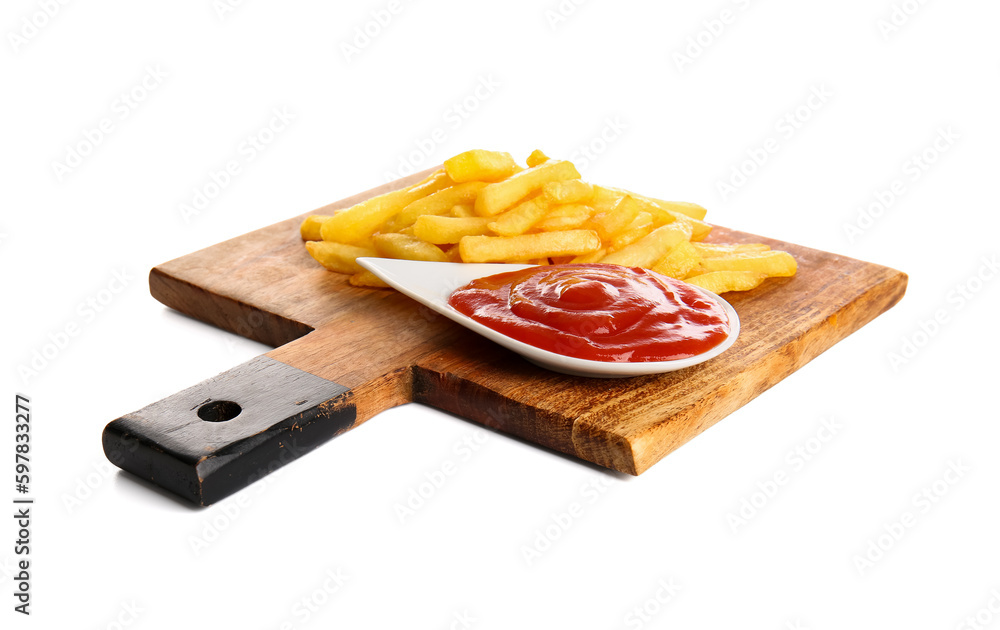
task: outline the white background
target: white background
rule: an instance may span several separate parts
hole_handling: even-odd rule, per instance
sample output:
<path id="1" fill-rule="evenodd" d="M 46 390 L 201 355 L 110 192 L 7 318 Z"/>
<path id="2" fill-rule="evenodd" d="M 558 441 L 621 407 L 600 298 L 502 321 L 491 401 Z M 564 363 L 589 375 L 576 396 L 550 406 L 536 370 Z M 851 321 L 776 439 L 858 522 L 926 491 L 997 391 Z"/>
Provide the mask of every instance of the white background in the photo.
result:
<path id="1" fill-rule="evenodd" d="M 24 392 L 33 400 L 33 616 L 12 613 L 13 521 L 3 519 L 0 582 L 3 627 L 172 628 L 188 625 L 251 628 L 349 627 L 956 628 L 978 613 L 983 628 L 1000 624 L 1000 512 L 996 378 L 998 281 L 982 259 L 997 257 L 998 5 L 984 0 L 916 3 L 888 0 L 824 3 L 783 0 L 694 3 L 617 2 L 557 3 L 404 2 L 370 41 L 344 49 L 389 3 L 247 2 L 220 13 L 220 3 L 69 2 L 48 19 L 34 0 L 7 0 L 3 8 L 0 257 L 3 303 L 3 398 Z M 149 297 L 145 276 L 154 265 L 381 184 L 409 161 L 421 169 L 476 147 L 575 158 L 588 180 L 706 205 L 712 222 L 894 267 L 910 274 L 909 290 L 899 305 L 635 479 L 613 474 L 416 405 L 396 408 L 215 507 L 194 510 L 108 467 L 99 442 L 104 423 L 265 352 L 266 348 L 171 312 Z M 402 522 L 395 508 L 448 460 L 459 470 Z M 241 172 L 194 217 L 180 211 L 230 159 Z M 251 161 L 239 145 L 268 124 L 276 107 L 295 118 Z M 54 165 L 107 117 L 112 130 L 67 174 Z M 2 500 L 12 499 L 13 404 L 4 412 Z M 34 376 L 17 372 L 72 323 L 80 329 Z M 84 304 L 112 285 L 116 272 L 130 279 L 96 314 Z M 559 535 L 530 565 L 523 554 L 547 528 Z M 549 526 L 575 502 L 582 512 L 563 533 Z M 743 163 L 770 138 L 777 148 L 760 167 Z M 896 198 L 861 220 L 859 215 L 898 181 Z M 752 172 L 733 193 L 719 192 L 736 167 Z M 153 88 L 130 108 L 120 97 L 143 83 Z M 745 499 L 759 506 L 743 526 L 733 522 Z M 489 435 L 468 460 L 455 444 Z M 889 548 L 869 567 L 858 565 L 873 545 Z M 914 516 L 896 540 L 882 536 L 907 514 Z M 766 482 L 783 471 L 789 480 L 765 498 Z M 843 427 L 820 444 L 823 419 Z M 794 448 L 819 447 L 798 467 Z M 933 504 L 913 497 L 936 486 Z M 347 578 L 339 588 L 325 576 L 338 571 Z M 969 471 L 946 476 L 951 462 Z"/>

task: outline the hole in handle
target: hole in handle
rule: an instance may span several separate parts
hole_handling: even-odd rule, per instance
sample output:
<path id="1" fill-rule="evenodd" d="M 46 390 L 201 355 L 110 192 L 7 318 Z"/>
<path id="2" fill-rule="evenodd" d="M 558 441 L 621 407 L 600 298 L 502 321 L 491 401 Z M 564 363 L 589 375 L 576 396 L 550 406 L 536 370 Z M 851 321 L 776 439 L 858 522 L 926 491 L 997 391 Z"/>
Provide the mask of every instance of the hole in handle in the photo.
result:
<path id="1" fill-rule="evenodd" d="M 231 420 L 235 418 L 242 412 L 242 408 L 237 402 L 221 400 L 207 403 L 198 408 L 197 414 L 202 421 L 215 422 L 223 422 Z"/>

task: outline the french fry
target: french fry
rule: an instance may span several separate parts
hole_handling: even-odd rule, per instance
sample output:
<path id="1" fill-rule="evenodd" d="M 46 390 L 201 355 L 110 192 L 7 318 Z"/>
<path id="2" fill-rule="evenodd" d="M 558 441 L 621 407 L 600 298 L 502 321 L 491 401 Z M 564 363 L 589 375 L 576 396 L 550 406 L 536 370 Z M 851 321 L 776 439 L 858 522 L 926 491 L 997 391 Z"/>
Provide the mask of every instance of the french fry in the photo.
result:
<path id="1" fill-rule="evenodd" d="M 350 276 L 349 283 L 354 286 L 361 287 L 388 288 L 390 286 L 370 271 L 366 269 L 362 269 L 362 270 Z"/>
<path id="2" fill-rule="evenodd" d="M 459 183 L 473 181 L 496 182 L 505 179 L 515 172 L 517 166 L 510 153 L 479 150 L 470 150 L 452 157 L 444 162 L 444 166 L 448 175 L 454 182 Z"/>
<path id="3" fill-rule="evenodd" d="M 691 226 L 692 232 L 691 241 L 701 241 L 711 232 L 712 226 L 702 221 L 672 210 L 667 211 L 675 220 L 683 222 Z"/>
<path id="4" fill-rule="evenodd" d="M 655 204 L 663 209 L 681 213 L 691 218 L 703 221 L 707 213 L 706 209 L 700 205 L 688 202 L 673 202 L 652 198 L 648 198 Z"/>
<path id="5" fill-rule="evenodd" d="M 475 210 L 481 216 L 494 216 L 511 207 L 531 194 L 539 190 L 548 182 L 580 178 L 580 174 L 571 162 L 551 160 L 515 174 L 503 181 L 487 185 L 476 199 Z"/>
<path id="6" fill-rule="evenodd" d="M 717 294 L 733 291 L 746 291 L 757 287 L 766 278 L 766 274 L 750 271 L 714 271 L 689 278 L 685 281 Z"/>
<path id="7" fill-rule="evenodd" d="M 619 199 L 616 204 L 606 211 L 600 211 L 595 209 L 595 213 L 587 223 L 587 227 L 596 231 L 604 242 L 610 242 L 615 235 L 624 230 L 638 215 L 642 210 L 641 206 L 630 196 L 624 196 Z"/>
<path id="8" fill-rule="evenodd" d="M 582 226 L 589 218 L 593 213 L 593 208 L 586 205 L 578 204 L 567 204 L 552 208 L 544 218 L 533 226 L 535 230 L 546 231 L 553 231 L 571 229 Z"/>
<path id="9" fill-rule="evenodd" d="M 574 264 L 580 264 L 595 263 L 601 260 L 605 256 L 607 255 L 607 248 L 603 247 L 595 251 L 587 254 L 577 255 L 569 261 Z"/>
<path id="10" fill-rule="evenodd" d="M 572 162 L 552 159 L 537 149 L 527 159 L 527 169 L 517 165 L 508 153 L 472 149 L 448 159 L 444 167 L 416 185 L 370 199 L 330 215 L 308 215 L 299 227 L 309 253 L 327 269 L 350 275 L 349 282 L 356 286 L 384 286 L 380 280 L 356 264 L 360 255 L 446 262 L 511 262 L 537 264 L 593 263 L 602 262 L 645 268 L 719 292 L 754 288 L 766 277 L 795 275 L 797 263 L 787 252 L 772 251 L 764 244 L 702 243 L 713 227 L 704 221 L 706 209 L 694 203 L 666 201 L 616 188 L 584 183 Z"/>
<path id="11" fill-rule="evenodd" d="M 445 246 L 444 251 L 446 256 L 447 256 L 448 262 L 462 263 L 459 246 L 456 244 L 451 245 Z"/>
<path id="12" fill-rule="evenodd" d="M 413 224 L 420 215 L 437 215 L 449 213 L 456 205 L 474 203 L 481 191 L 488 185 L 484 182 L 465 182 L 444 189 L 412 202 L 398 212 L 399 213 L 388 221 L 383 232 L 397 232 Z"/>
<path id="13" fill-rule="evenodd" d="M 762 273 L 769 277 L 787 277 L 795 275 L 797 264 L 794 258 L 786 252 L 780 251 L 766 251 L 768 252 L 731 254 L 726 256 L 704 258 L 700 264 L 708 271 L 749 271 Z"/>
<path id="14" fill-rule="evenodd" d="M 322 240 L 321 231 L 322 225 L 333 215 L 310 215 L 303 220 L 300 229 L 301 238 L 305 241 L 315 241 Z"/>
<path id="15" fill-rule="evenodd" d="M 618 251 L 613 252 L 599 262 L 622 265 L 632 267 L 650 267 L 663 257 L 663 252 L 670 250 L 682 242 L 687 242 L 691 234 L 689 226 L 680 222 L 676 222 L 657 228 L 642 238 Z"/>
<path id="16" fill-rule="evenodd" d="M 451 210 L 450 214 L 452 217 L 465 218 L 478 216 L 474 210 L 474 204 L 456 204 Z"/>
<path id="17" fill-rule="evenodd" d="M 650 268 L 663 275 L 682 280 L 689 276 L 691 271 L 697 268 L 700 262 L 699 254 L 690 242 L 682 241 L 673 248 Z"/>
<path id="18" fill-rule="evenodd" d="M 618 189 L 601 186 L 593 185 L 593 194 L 589 204 L 594 208 L 597 213 L 609 211 L 623 198 L 628 194 Z"/>
<path id="19" fill-rule="evenodd" d="M 412 235 L 390 233 L 375 235 L 374 240 L 375 248 L 380 255 L 386 257 L 400 259 L 442 262 L 448 262 L 448 257 L 438 246 L 424 241 Z"/>
<path id="20" fill-rule="evenodd" d="M 693 244 L 695 248 L 703 258 L 723 256 L 736 253 L 745 253 L 769 251 L 771 249 L 768 245 L 759 243 L 747 244 L 728 244 L 706 243 L 701 242 Z"/>
<path id="21" fill-rule="evenodd" d="M 309 241 L 305 244 L 309 254 L 324 267 L 329 270 L 347 274 L 354 274 L 364 269 L 355 262 L 358 257 L 371 256 L 378 256 L 377 252 L 371 248 L 354 246 L 330 241 Z"/>
<path id="22" fill-rule="evenodd" d="M 378 196 L 337 212 L 321 226 L 321 235 L 324 241 L 333 241 L 348 244 L 355 244 L 370 236 L 386 221 L 412 202 L 452 185 L 451 181 L 444 170 L 440 169 L 421 182 L 412 187 Z"/>
<path id="23" fill-rule="evenodd" d="M 617 251 L 631 244 L 649 234 L 653 229 L 657 227 L 653 220 L 652 215 L 648 212 L 642 210 L 629 225 L 615 235 L 611 240 L 610 247 L 611 251 Z"/>
<path id="24" fill-rule="evenodd" d="M 529 168 L 532 168 L 548 161 L 550 158 L 541 151 L 536 149 L 529 155 L 526 161 Z"/>
<path id="25" fill-rule="evenodd" d="M 546 215 L 549 210 L 549 204 L 539 195 L 525 201 L 496 217 L 488 226 L 495 234 L 502 236 L 514 236 L 522 234 L 532 227 L 539 220 Z"/>
<path id="26" fill-rule="evenodd" d="M 553 204 L 565 204 L 583 202 L 587 201 L 593 197 L 594 193 L 593 186 L 587 183 L 577 179 L 566 180 L 551 182 L 544 185 L 542 190 L 545 198 Z"/>
<path id="27" fill-rule="evenodd" d="M 601 247 L 600 237 L 593 230 L 569 230 L 560 232 L 551 232 L 504 237 L 500 236 L 466 236 L 459 243 L 463 262 L 498 262 L 508 260 L 529 260 L 535 258 L 587 254 L 596 251 Z"/>
<path id="28" fill-rule="evenodd" d="M 703 220 L 708 211 L 700 205 L 688 202 L 672 202 L 637 194 L 630 191 L 621 190 L 621 192 L 632 196 L 642 203 L 652 205 L 657 207 L 664 211 L 677 212 L 685 215 L 697 220 Z"/>
<path id="29" fill-rule="evenodd" d="M 487 224 L 492 220 L 487 217 L 448 217 L 432 215 L 424 215 L 417 218 L 413 226 L 413 235 L 427 242 L 440 245 L 449 244 L 458 244 L 463 236 L 484 235 L 490 233 Z"/>

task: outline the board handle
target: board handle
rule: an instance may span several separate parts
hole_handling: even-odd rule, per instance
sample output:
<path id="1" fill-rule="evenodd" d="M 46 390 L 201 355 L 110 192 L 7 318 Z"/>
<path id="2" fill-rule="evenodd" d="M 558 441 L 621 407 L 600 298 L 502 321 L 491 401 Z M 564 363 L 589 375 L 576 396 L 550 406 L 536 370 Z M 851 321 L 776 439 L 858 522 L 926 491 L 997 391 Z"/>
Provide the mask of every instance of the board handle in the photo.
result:
<path id="1" fill-rule="evenodd" d="M 207 506 L 247 486 L 334 437 L 354 427 L 358 418 L 352 392 L 346 387 L 265 356 L 261 356 L 110 423 L 104 429 L 102 440 L 106 456 L 117 466 L 198 505 Z"/>

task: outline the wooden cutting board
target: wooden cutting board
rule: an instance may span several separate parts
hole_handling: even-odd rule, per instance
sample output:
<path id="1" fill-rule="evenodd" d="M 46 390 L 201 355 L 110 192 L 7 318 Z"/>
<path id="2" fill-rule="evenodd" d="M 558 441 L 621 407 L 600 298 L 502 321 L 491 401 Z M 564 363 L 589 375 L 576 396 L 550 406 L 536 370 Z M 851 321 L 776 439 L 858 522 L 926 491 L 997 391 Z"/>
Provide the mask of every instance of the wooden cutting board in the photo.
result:
<path id="1" fill-rule="evenodd" d="M 277 348 L 265 355 L 109 424 L 102 435 L 106 455 L 118 466 L 200 505 L 211 504 L 390 407 L 412 401 L 430 405 L 553 449 L 636 476 L 901 300 L 908 276 L 894 269 L 716 226 L 708 241 L 764 243 L 793 254 L 800 264 L 795 278 L 768 279 L 754 291 L 725 294 L 740 315 L 742 330 L 736 344 L 720 357 L 676 373 L 623 379 L 589 379 L 548 372 L 393 291 L 352 287 L 345 276 L 323 270 L 306 252 L 297 230 L 304 214 L 160 265 L 150 271 L 151 294 L 164 304 L 193 317 Z M 421 173 L 308 213 L 328 214 L 373 196 L 414 183 L 427 174 Z"/>

